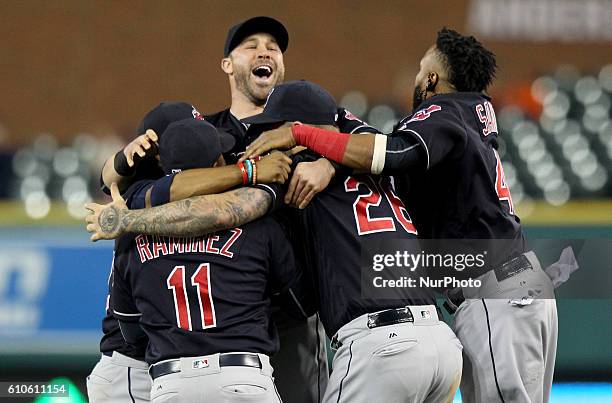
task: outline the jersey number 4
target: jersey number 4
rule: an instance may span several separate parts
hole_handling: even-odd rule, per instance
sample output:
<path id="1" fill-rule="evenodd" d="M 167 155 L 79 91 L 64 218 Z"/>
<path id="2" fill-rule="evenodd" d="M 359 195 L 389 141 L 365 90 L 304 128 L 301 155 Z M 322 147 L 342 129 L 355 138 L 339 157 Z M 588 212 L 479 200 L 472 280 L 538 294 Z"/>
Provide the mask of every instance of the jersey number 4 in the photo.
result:
<path id="1" fill-rule="evenodd" d="M 216 327 L 216 319 L 213 301 L 211 292 L 210 275 L 210 267 L 209 263 L 201 263 L 191 278 L 191 285 L 196 289 L 199 303 L 201 329 L 204 329 Z M 175 267 L 167 279 L 167 286 L 173 293 L 177 324 L 181 328 L 192 332 L 193 328 L 185 278 L 185 266 L 180 265 Z"/>
<path id="2" fill-rule="evenodd" d="M 509 206 L 509 213 L 514 216 L 514 208 L 512 199 L 509 188 L 507 185 L 504 172 L 501 161 L 499 155 L 496 150 L 493 150 L 496 160 L 496 177 L 495 188 L 497 194 L 500 201 L 506 201 Z"/>
<path id="3" fill-rule="evenodd" d="M 348 192 L 358 192 L 360 185 L 368 191 L 368 193 L 359 195 L 353 205 L 354 215 L 356 222 L 359 235 L 363 235 L 380 232 L 387 232 L 396 231 L 396 227 L 395 222 L 397 221 L 405 231 L 411 234 L 418 234 L 402 202 L 393 191 L 392 179 L 388 177 L 379 177 L 375 179 L 369 176 L 364 176 L 362 180 L 358 180 L 351 176 L 346 179 L 345 184 L 345 190 Z M 384 195 L 391 208 L 395 220 L 388 216 L 376 218 L 370 218 L 370 207 L 380 207 L 383 196 Z"/>

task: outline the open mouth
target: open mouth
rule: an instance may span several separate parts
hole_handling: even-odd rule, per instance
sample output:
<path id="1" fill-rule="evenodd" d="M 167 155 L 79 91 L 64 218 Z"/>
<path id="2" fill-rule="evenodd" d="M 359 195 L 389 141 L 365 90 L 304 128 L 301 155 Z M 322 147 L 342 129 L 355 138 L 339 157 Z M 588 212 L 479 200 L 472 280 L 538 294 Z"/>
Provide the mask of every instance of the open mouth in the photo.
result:
<path id="1" fill-rule="evenodd" d="M 261 65 L 256 67 L 252 70 L 252 74 L 256 77 L 257 81 L 268 81 L 272 75 L 273 74 L 273 70 L 271 66 L 267 65 Z"/>

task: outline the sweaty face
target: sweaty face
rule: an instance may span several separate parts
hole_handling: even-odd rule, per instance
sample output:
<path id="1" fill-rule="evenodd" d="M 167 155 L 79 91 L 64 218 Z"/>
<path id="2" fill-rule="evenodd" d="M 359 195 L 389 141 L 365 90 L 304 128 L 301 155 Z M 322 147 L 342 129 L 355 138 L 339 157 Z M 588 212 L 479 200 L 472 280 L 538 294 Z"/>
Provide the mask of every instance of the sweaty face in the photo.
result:
<path id="1" fill-rule="evenodd" d="M 284 70 L 283 55 L 276 41 L 271 35 L 263 33 L 258 33 L 248 37 L 230 53 L 230 58 L 232 62 L 233 74 L 237 90 L 246 96 L 252 102 L 256 105 L 260 106 L 264 104 L 270 90 L 276 85 L 282 82 L 284 78 Z"/>

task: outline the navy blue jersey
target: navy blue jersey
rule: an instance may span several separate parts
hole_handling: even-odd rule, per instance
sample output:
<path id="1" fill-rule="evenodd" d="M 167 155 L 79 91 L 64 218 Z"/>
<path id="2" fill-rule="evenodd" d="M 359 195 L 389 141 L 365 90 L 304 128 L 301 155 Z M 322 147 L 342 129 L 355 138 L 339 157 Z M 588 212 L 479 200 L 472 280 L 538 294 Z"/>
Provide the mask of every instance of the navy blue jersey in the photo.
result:
<path id="1" fill-rule="evenodd" d="M 371 299 L 362 297 L 361 258 L 363 242 L 379 242 L 389 240 L 416 239 L 417 232 L 402 202 L 395 192 L 393 178 L 385 176 L 358 175 L 354 176 L 337 175 L 326 189 L 317 195 L 305 210 L 289 210 L 299 217 L 292 222 L 298 226 L 296 232 L 303 233 L 306 261 L 306 267 L 312 270 L 319 301 L 319 314 L 328 336 L 332 337 L 342 326 L 361 315 L 386 309 L 410 305 L 434 304 L 435 300 L 432 293 L 425 289 L 398 288 L 393 290 L 395 298 L 381 298 Z M 279 198 L 283 197 L 282 188 L 276 184 L 274 187 Z"/>
<path id="2" fill-rule="evenodd" d="M 387 240 L 416 239 L 416 231 L 404 206 L 395 193 L 394 182 L 391 177 L 366 175 L 350 176 L 337 170 L 336 176 L 325 190 L 317 195 L 305 210 L 288 209 L 282 210 L 290 223 L 295 244 L 301 244 L 303 249 L 298 255 L 302 257 L 304 270 L 309 270 L 314 282 L 319 302 L 319 313 L 327 334 L 331 338 L 340 327 L 363 314 L 406 305 L 434 304 L 435 300 L 428 290 L 396 289 L 396 299 L 366 299 L 361 297 L 361 252 L 362 242 Z M 338 123 L 340 131 L 350 133 L 379 133 L 379 131 L 345 110 L 339 110 Z M 294 167 L 301 162 L 312 161 L 319 157 L 307 150 L 294 156 Z M 281 208 L 284 188 L 278 185 L 273 185 L 276 195 L 274 208 Z"/>
<path id="3" fill-rule="evenodd" d="M 336 124 L 340 132 L 353 134 L 354 133 L 379 133 L 379 131 L 364 121 L 353 114 L 348 110 L 344 108 L 339 108 L 337 113 Z"/>
<path id="4" fill-rule="evenodd" d="M 362 297 L 361 270 L 361 254 L 362 242 L 378 242 L 385 240 L 416 239 L 417 232 L 402 202 L 396 195 L 392 178 L 383 176 L 358 175 L 360 176 L 337 176 L 325 190 L 317 195 L 306 209 L 302 210 L 304 230 L 308 236 L 309 262 L 315 270 L 319 295 L 319 308 L 320 316 L 329 337 L 333 336 L 340 327 L 361 315 L 385 309 L 411 305 L 435 304 L 435 300 L 429 291 L 404 288 L 395 289 L 395 299 L 366 299 Z"/>
<path id="5" fill-rule="evenodd" d="M 103 336 L 100 343 L 100 351 L 109 355 L 116 351 L 124 355 L 140 360 L 144 360 L 145 352 L 148 340 L 144 338 L 134 343 L 127 343 L 124 338 L 121 332 L 118 321 L 113 315 L 112 285 L 114 281 L 115 264 L 125 260 L 121 258 L 115 259 L 116 255 L 123 252 L 115 249 L 113 253 L 113 257 L 108 282 L 108 293 L 106 301 L 105 315 L 102 322 Z M 139 197 L 139 190 L 141 186 L 145 186 L 153 180 L 143 180 L 138 182 L 140 185 L 133 185 L 125 192 L 124 197 L 129 208 L 144 208 L 144 192 Z"/>
<path id="6" fill-rule="evenodd" d="M 139 322 L 150 340 L 145 360 L 151 364 L 165 359 L 237 351 L 274 354 L 279 348 L 276 330 L 270 319 L 270 300 L 272 296 L 286 291 L 300 280 L 296 269 L 292 250 L 278 224 L 271 218 L 265 218 L 241 227 L 197 238 L 171 238 L 132 234 L 121 239 L 117 246 L 116 269 L 112 295 L 115 317 L 126 322 Z"/>
<path id="7" fill-rule="evenodd" d="M 143 361 L 147 344 L 147 340 L 143 338 L 139 343 L 129 344 L 125 341 L 120 330 L 118 320 L 113 316 L 112 309 L 111 292 L 114 274 L 114 258 L 109 277 L 108 286 L 109 293 L 106 300 L 105 316 L 102 323 L 103 336 L 100 343 L 100 352 L 110 355 L 115 351 L 132 358 Z"/>
<path id="8" fill-rule="evenodd" d="M 399 122 L 387 143 L 387 150 L 394 140 L 398 143 L 397 147 L 407 148 L 400 143 L 418 144 L 422 156 L 420 166 L 414 166 L 408 169 L 397 161 L 387 158 L 384 172 L 397 174 L 406 187 L 400 193 L 415 221 L 420 237 L 438 239 L 508 239 L 515 240 L 508 256 L 524 252 L 524 239 L 519 219 L 516 215 L 497 149 L 497 125 L 494 110 L 489 98 L 479 93 L 456 93 L 437 95 L 425 101 L 417 112 Z"/>
<path id="9" fill-rule="evenodd" d="M 231 151 L 223 155 L 228 164 L 235 162 L 248 144 L 256 138 L 261 132 L 260 128 L 254 127 L 247 131 L 247 126 L 236 119 L 228 109 L 213 115 L 207 116 L 205 119 L 217 127 L 231 134 L 236 139 L 236 144 Z M 132 196 L 137 204 L 133 208 L 145 208 L 145 194 L 151 189 L 150 197 L 151 205 L 156 206 L 168 203 L 170 198 L 170 190 L 175 174 L 162 176 L 155 180 L 141 180 L 136 188 L 131 189 Z M 337 116 L 337 124 L 340 130 L 345 133 L 380 133 L 379 131 L 354 115 L 349 111 L 343 108 L 339 108 Z M 330 160 L 337 172 L 349 174 L 351 170 Z M 321 157 L 313 153 L 311 158 L 307 161 L 314 161 Z"/>
<path id="10" fill-rule="evenodd" d="M 224 154 L 224 158 L 228 164 L 236 163 L 240 153 L 244 152 L 246 147 L 253 139 L 249 140 L 247 136 L 247 130 L 248 126 L 243 123 L 231 113 L 229 108 L 222 111 L 209 115 L 205 115 L 204 119 L 214 126 L 232 135 L 235 139 L 235 144 L 232 150 Z"/>

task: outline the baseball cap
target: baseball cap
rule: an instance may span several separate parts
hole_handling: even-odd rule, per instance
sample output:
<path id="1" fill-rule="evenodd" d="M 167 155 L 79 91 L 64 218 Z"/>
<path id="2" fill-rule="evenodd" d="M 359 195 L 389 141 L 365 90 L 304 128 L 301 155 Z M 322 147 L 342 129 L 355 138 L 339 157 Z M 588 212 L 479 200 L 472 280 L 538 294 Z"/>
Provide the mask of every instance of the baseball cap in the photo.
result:
<path id="1" fill-rule="evenodd" d="M 163 102 L 148 112 L 142 120 L 138 128 L 138 134 L 144 134 L 146 130 L 151 129 L 155 131 L 157 135 L 161 137 L 162 134 L 171 123 L 177 121 L 189 118 L 202 120 L 203 116 L 199 113 L 193 105 L 185 102 Z"/>
<path id="2" fill-rule="evenodd" d="M 256 33 L 267 33 L 273 36 L 276 40 L 282 52 L 284 53 L 288 46 L 289 37 L 286 29 L 282 23 L 273 18 L 265 16 L 257 16 L 249 19 L 231 27 L 227 36 L 224 48 L 224 57 L 228 57 L 232 50 L 242 42 L 247 37 Z"/>
<path id="3" fill-rule="evenodd" d="M 206 121 L 190 118 L 170 123 L 161 137 L 159 151 L 161 165 L 166 175 L 174 172 L 187 169 L 212 167 L 222 153 L 229 151 L 234 145 L 235 141 L 234 137 L 218 129 Z"/>
<path id="4" fill-rule="evenodd" d="M 299 121 L 310 124 L 335 125 L 338 107 L 332 95 L 320 86 L 314 83 L 303 80 L 292 81 L 278 85 L 271 90 L 262 113 L 243 119 L 242 122 L 250 124 L 265 124 L 280 123 L 290 121 Z"/>

